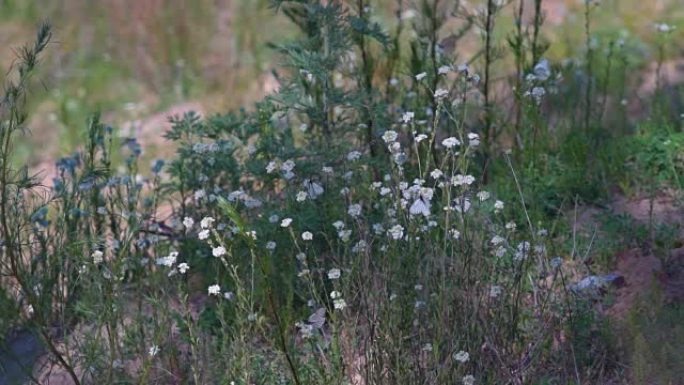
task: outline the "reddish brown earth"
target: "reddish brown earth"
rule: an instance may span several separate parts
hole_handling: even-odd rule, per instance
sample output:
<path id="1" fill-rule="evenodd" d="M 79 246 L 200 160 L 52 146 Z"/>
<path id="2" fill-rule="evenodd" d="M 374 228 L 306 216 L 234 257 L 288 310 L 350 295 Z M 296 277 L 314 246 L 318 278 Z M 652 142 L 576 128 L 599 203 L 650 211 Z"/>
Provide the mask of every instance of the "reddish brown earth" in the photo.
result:
<path id="1" fill-rule="evenodd" d="M 613 305 L 606 310 L 607 314 L 622 319 L 637 303 L 641 299 L 647 296 L 655 290 L 661 293 L 667 303 L 684 301 L 684 232 L 684 209 L 673 191 L 663 191 L 655 196 L 653 200 L 644 197 L 628 198 L 620 195 L 615 197 L 609 208 L 613 214 L 619 214 L 628 215 L 638 223 L 646 226 L 671 225 L 681 225 L 673 250 L 659 251 L 651 250 L 649 244 L 639 248 L 632 248 L 620 251 L 615 257 L 614 272 L 618 274 L 624 278 L 624 284 L 616 290 Z M 601 213 L 594 209 L 587 209 L 579 216 L 585 225 L 596 226 L 595 216 Z"/>

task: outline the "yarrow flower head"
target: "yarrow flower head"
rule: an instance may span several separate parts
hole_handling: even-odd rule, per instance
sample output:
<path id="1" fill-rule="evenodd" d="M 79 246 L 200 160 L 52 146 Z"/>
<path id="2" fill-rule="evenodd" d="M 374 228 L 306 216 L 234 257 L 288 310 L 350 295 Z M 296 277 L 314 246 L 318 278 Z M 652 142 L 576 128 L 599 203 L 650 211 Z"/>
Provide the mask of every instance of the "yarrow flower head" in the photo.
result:
<path id="1" fill-rule="evenodd" d="M 475 383 L 475 377 L 472 375 L 465 375 L 462 380 L 464 385 L 474 385 Z"/>
<path id="2" fill-rule="evenodd" d="M 313 238 L 313 234 L 311 232 L 307 231 L 304 231 L 301 236 L 304 241 L 311 241 Z"/>
<path id="3" fill-rule="evenodd" d="M 361 215 L 362 206 L 359 204 L 351 204 L 348 209 L 348 213 L 350 216 L 355 218 Z"/>
<path id="4" fill-rule="evenodd" d="M 200 224 L 201 228 L 206 229 L 212 228 L 213 224 L 215 221 L 215 219 L 211 217 L 205 217 L 201 220 Z"/>
<path id="5" fill-rule="evenodd" d="M 530 90 L 525 93 L 525 96 L 529 96 L 533 98 L 537 104 L 540 104 L 544 95 L 546 94 L 546 91 L 543 87 L 539 86 L 535 86 Z"/>
<path id="6" fill-rule="evenodd" d="M 449 91 L 444 89 L 437 89 L 434 93 L 434 98 L 438 100 L 445 98 L 449 93 Z"/>
<path id="7" fill-rule="evenodd" d="M 398 136 L 397 132 L 392 130 L 388 130 L 386 131 L 385 131 L 382 137 L 386 144 L 387 143 L 391 143 L 396 141 L 398 137 Z"/>
<path id="8" fill-rule="evenodd" d="M 482 190 L 484 191 L 479 191 L 476 196 L 482 202 L 483 202 L 489 199 L 491 195 L 488 191 L 486 191 Z"/>
<path id="9" fill-rule="evenodd" d="M 420 81 L 426 77 L 427 77 L 427 73 L 425 72 L 421 72 L 423 73 L 420 73 L 416 75 L 415 74 L 415 79 L 418 81 Z"/>
<path id="10" fill-rule="evenodd" d="M 453 187 L 454 186 L 458 186 L 471 185 L 475 180 L 475 178 L 471 175 L 465 175 L 457 174 L 452 180 Z"/>
<path id="11" fill-rule="evenodd" d="M 388 230 L 388 233 L 392 239 L 397 240 L 403 238 L 404 233 L 404 229 L 401 225 L 397 224 L 392 227 Z"/>
<path id="12" fill-rule="evenodd" d="M 281 221 L 280 226 L 284 228 L 285 228 L 289 227 L 292 222 L 292 219 L 290 218 L 285 218 Z"/>
<path id="13" fill-rule="evenodd" d="M 453 355 L 454 360 L 455 360 L 461 363 L 465 363 L 465 362 L 469 361 L 469 353 L 464 351 L 459 351 Z"/>
<path id="14" fill-rule="evenodd" d="M 347 154 L 347 160 L 352 161 L 358 160 L 361 156 L 362 155 L 361 152 L 357 151 L 352 151 Z"/>
<path id="15" fill-rule="evenodd" d="M 226 254 L 227 251 L 226 250 L 223 246 L 219 246 L 212 249 L 212 255 L 215 257 L 220 257 Z"/>
<path id="16" fill-rule="evenodd" d="M 341 275 L 341 270 L 338 268 L 333 268 L 329 270 L 327 274 L 328 275 L 328 279 L 333 280 L 339 279 Z"/>
<path id="17" fill-rule="evenodd" d="M 99 250 L 95 250 L 91 255 L 94 264 L 98 264 L 103 262 L 103 252 Z"/>
<path id="18" fill-rule="evenodd" d="M 345 309 L 347 305 L 345 300 L 341 298 L 340 298 L 333 300 L 334 309 L 339 310 L 343 310 Z"/>
<path id="19" fill-rule="evenodd" d="M 342 230 L 338 232 L 339 239 L 340 238 L 343 242 L 347 242 L 349 241 L 352 234 L 352 230 Z"/>
<path id="20" fill-rule="evenodd" d="M 665 23 L 657 23 L 653 25 L 657 31 L 661 33 L 669 33 L 675 30 L 676 28 L 675 26 L 669 25 Z"/>
<path id="21" fill-rule="evenodd" d="M 185 217 L 183 220 L 183 224 L 186 229 L 188 229 L 192 228 L 194 224 L 194 220 L 193 219 L 189 217 Z"/>
<path id="22" fill-rule="evenodd" d="M 188 263 L 183 262 L 183 263 L 178 264 L 177 268 L 180 274 L 184 274 L 188 271 L 190 267 L 189 267 Z"/>
<path id="23" fill-rule="evenodd" d="M 450 66 L 445 65 L 438 67 L 438 74 L 441 75 L 445 75 L 449 73 L 452 69 Z"/>
<path id="24" fill-rule="evenodd" d="M 281 171 L 286 172 L 284 173 L 291 172 L 295 167 L 295 162 L 291 159 L 287 159 L 281 166 Z"/>
<path id="25" fill-rule="evenodd" d="M 175 252 L 171 252 L 168 256 L 160 258 L 156 261 L 157 265 L 162 265 L 168 267 L 172 267 L 175 263 L 177 259 L 179 253 L 174 251 Z"/>
<path id="26" fill-rule="evenodd" d="M 442 144 L 445 148 L 450 149 L 456 146 L 460 145 L 460 141 L 454 137 L 450 137 L 445 139 L 442 141 Z"/>
<path id="27" fill-rule="evenodd" d="M 490 243 L 495 246 L 501 244 L 506 240 L 500 236 L 496 235 L 490 240 Z"/>
<path id="28" fill-rule="evenodd" d="M 208 295 L 213 295 L 217 296 L 221 293 L 221 289 L 219 285 L 217 284 L 215 284 L 208 287 Z"/>

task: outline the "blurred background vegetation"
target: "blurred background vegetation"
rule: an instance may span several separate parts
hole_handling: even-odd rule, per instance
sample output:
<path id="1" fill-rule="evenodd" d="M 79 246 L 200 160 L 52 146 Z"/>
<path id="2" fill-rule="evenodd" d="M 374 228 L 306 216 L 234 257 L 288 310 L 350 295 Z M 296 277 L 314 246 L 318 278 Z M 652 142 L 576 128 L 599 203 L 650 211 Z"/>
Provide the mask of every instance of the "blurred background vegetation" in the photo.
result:
<path id="1" fill-rule="evenodd" d="M 48 20 L 54 25 L 56 37 L 41 67 L 42 88 L 34 90 L 31 99 L 31 141 L 18 150 L 19 162 L 28 162 L 35 167 L 50 164 L 57 154 L 72 151 L 80 140 L 79 133 L 91 111 L 101 110 L 105 121 L 120 128 L 122 135 L 142 134 L 131 130 L 145 129 L 145 120 L 160 114 L 150 124 L 163 123 L 165 115 L 176 111 L 173 107 L 197 109 L 209 113 L 246 106 L 277 88 L 278 83 L 272 72 L 279 60 L 268 44 L 281 42 L 294 36 L 296 30 L 283 14 L 274 12 L 268 0 L 0 0 L 0 68 L 8 68 L 15 56 L 11 48 L 29 40 L 39 21 Z M 592 14 L 592 32 L 598 43 L 623 39 L 627 42 L 631 68 L 640 68 L 642 72 L 630 73 L 626 81 L 647 83 L 658 54 L 654 22 L 666 22 L 677 27 L 672 37 L 673 45 L 665 53 L 667 62 L 684 54 L 684 8 L 679 0 L 605 0 Z M 579 55 L 584 48 L 584 0 L 548 0 L 543 2 L 546 17 L 543 35 L 550 45 L 547 55 L 554 63 Z M 384 18 L 383 25 L 392 26 L 396 20 L 395 13 L 400 5 L 407 20 L 416 2 L 408 0 L 377 0 L 374 16 Z M 474 32 L 455 49 L 456 57 L 465 59 L 476 54 L 479 36 Z M 509 6 L 495 28 L 498 36 L 505 37 L 514 30 L 513 19 L 514 6 Z M 446 27 L 442 33 L 452 33 L 458 27 L 458 15 L 453 14 L 453 28 Z M 514 71 L 512 59 L 495 63 L 504 72 L 507 65 Z M 597 67 L 607 52 L 598 51 Z M 636 111 L 640 104 L 630 102 L 629 106 Z M 149 143 L 148 150 L 154 152 L 154 143 Z"/>

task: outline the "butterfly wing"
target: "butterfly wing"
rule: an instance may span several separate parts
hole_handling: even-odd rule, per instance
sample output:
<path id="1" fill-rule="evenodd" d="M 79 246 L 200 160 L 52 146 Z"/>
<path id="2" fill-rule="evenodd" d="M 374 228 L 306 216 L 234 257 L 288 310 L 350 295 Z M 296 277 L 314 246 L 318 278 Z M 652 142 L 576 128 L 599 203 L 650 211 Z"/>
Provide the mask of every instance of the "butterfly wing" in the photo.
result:
<path id="1" fill-rule="evenodd" d="M 317 183 L 313 182 L 311 183 L 311 187 L 315 195 L 318 196 L 322 195 L 324 192 L 324 190 L 322 186 Z"/>
<path id="2" fill-rule="evenodd" d="M 308 319 L 308 323 L 317 329 L 322 328 L 326 321 L 326 309 L 324 308 L 320 308 L 310 315 Z"/>
<path id="3" fill-rule="evenodd" d="M 409 210 L 410 214 L 413 215 L 422 215 L 426 216 L 426 217 L 430 215 L 430 209 L 429 204 L 426 203 L 422 198 L 418 198 L 411 206 Z"/>

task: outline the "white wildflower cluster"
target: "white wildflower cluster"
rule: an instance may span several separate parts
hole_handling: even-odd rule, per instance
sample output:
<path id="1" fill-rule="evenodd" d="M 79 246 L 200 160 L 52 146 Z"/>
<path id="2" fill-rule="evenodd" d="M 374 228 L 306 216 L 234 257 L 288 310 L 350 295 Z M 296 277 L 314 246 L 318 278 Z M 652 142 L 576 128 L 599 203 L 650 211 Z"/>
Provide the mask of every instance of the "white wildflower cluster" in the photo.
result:
<path id="1" fill-rule="evenodd" d="M 490 270 L 511 268 L 511 261 L 522 261 L 536 254 L 545 255 L 543 244 L 537 245 L 524 241 L 525 229 L 503 215 L 505 205 L 492 193 L 481 188 L 478 174 L 467 166 L 482 144 L 481 133 L 469 131 L 469 122 L 450 131 L 441 127 L 447 109 L 457 106 L 443 103 L 460 91 L 445 85 L 447 81 L 466 79 L 475 83 L 479 78 L 464 64 L 457 67 L 445 65 L 438 68 L 436 73 L 419 73 L 406 86 L 416 87 L 415 98 L 400 106 L 390 106 L 389 113 L 396 114 L 390 124 L 375 134 L 388 152 L 366 160 L 363 150 L 348 151 L 336 159 L 324 159 L 325 163 L 315 164 L 318 158 L 301 156 L 302 161 L 271 159 L 265 166 L 265 171 L 275 183 L 253 183 L 230 193 L 227 199 L 236 205 L 259 207 L 257 196 L 263 199 L 262 211 L 257 209 L 244 216 L 268 227 L 259 232 L 259 242 L 256 232 L 234 227 L 232 232 L 218 230 L 218 220 L 208 216 L 196 222 L 188 216 L 181 222 L 187 234 L 194 234 L 210 247 L 213 263 L 221 268 L 226 265 L 228 255 L 242 255 L 239 242 L 221 242 L 226 238 L 232 239 L 240 230 L 249 246 L 260 245 L 261 258 L 286 259 L 295 266 L 297 296 L 303 294 L 313 314 L 293 324 L 304 339 L 325 337 L 329 329 L 322 326 L 327 322 L 334 323 L 346 317 L 345 310 L 357 305 L 357 286 L 359 269 L 346 266 L 348 261 L 369 260 L 373 266 L 381 266 L 385 260 L 400 260 L 404 254 L 419 253 L 416 269 L 423 269 L 435 255 L 453 255 L 448 264 L 459 267 L 461 253 L 475 253 L 478 259 L 475 268 L 485 267 Z M 388 288 L 387 296 L 395 307 L 406 306 L 416 314 L 415 327 L 420 327 L 420 314 L 429 309 L 442 288 L 420 272 L 410 297 L 396 287 Z M 476 288 L 485 306 L 505 301 L 502 287 L 508 287 L 507 275 L 498 271 L 490 277 L 481 277 Z M 542 59 L 527 78 L 532 97 L 541 99 L 552 74 L 548 61 Z M 458 367 L 458 380 L 467 385 L 476 384 L 476 378 L 467 371 L 471 366 L 471 356 L 465 349 L 451 352 L 452 364 Z M 177 263 L 178 253 L 174 252 L 157 260 L 157 264 L 169 267 L 182 274 L 189 271 L 189 265 Z M 207 287 L 206 294 L 219 302 L 236 298 L 234 293 L 222 290 L 220 281 Z M 426 91 L 439 102 L 439 109 L 419 104 Z M 198 194 L 202 203 L 208 203 L 212 190 L 208 187 Z M 389 153 L 389 165 L 375 168 L 374 162 Z M 418 348 L 427 353 L 437 348 L 423 340 Z M 433 89 L 426 80 L 444 82 Z M 326 210 L 316 219 L 310 210 Z M 328 218 L 326 214 L 335 215 L 320 226 L 320 219 Z M 493 277 L 502 277 L 500 282 L 489 281 Z M 314 169 L 307 178 L 301 175 Z"/>
<path id="2" fill-rule="evenodd" d="M 337 291 L 333 291 L 330 293 L 330 297 L 333 301 L 333 305 L 335 310 L 343 310 L 347 307 L 347 303 L 346 302 L 342 297 L 341 293 Z"/>
<path id="3" fill-rule="evenodd" d="M 221 293 L 221 289 L 220 285 L 216 284 L 209 286 L 207 290 L 208 294 L 208 295 L 219 296 Z"/>
<path id="4" fill-rule="evenodd" d="M 419 143 L 429 138 L 428 137 L 426 134 L 419 134 L 416 132 L 414 132 L 414 139 L 416 143 Z"/>
<path id="5" fill-rule="evenodd" d="M 402 121 L 404 124 L 408 124 L 409 123 L 414 119 L 415 115 L 415 113 L 411 111 L 407 111 L 403 113 L 402 117 Z M 388 140 L 385 140 L 385 142 L 388 142 Z M 383 139 L 385 139 L 384 136 Z"/>
<path id="6" fill-rule="evenodd" d="M 453 186 L 464 187 L 465 187 L 469 186 L 475 182 L 475 178 L 471 175 L 465 175 L 457 174 L 452 178 L 452 182 L 451 182 Z"/>
<path id="7" fill-rule="evenodd" d="M 157 259 L 156 264 L 162 266 L 171 267 L 176 263 L 177 259 L 179 253 L 174 251 L 174 252 L 169 253 L 169 255 Z"/>
<path id="8" fill-rule="evenodd" d="M 446 98 L 449 94 L 449 91 L 444 89 L 437 89 L 434 93 L 434 95 L 433 95 L 436 100 L 442 100 Z"/>
<path id="9" fill-rule="evenodd" d="M 217 143 L 213 142 L 214 143 L 194 143 L 192 148 L 193 152 L 197 153 L 198 154 L 206 154 L 215 153 L 219 151 L 220 149 L 219 145 Z"/>
<path id="10" fill-rule="evenodd" d="M 351 204 L 348 208 L 348 214 L 353 218 L 358 218 L 361 214 L 362 208 L 361 204 Z"/>
<path id="11" fill-rule="evenodd" d="M 327 272 L 328 279 L 332 280 L 336 280 L 340 278 L 341 274 L 341 270 L 338 268 L 332 268 Z"/>
<path id="12" fill-rule="evenodd" d="M 386 145 L 388 150 L 391 154 L 392 158 L 396 165 L 401 167 L 407 159 L 405 152 L 403 150 L 399 141 L 399 136 L 397 132 L 393 130 L 388 130 L 383 133 L 382 138 Z M 413 115 L 412 114 L 407 117 L 405 115 L 405 120 L 411 121 Z"/>
<path id="13" fill-rule="evenodd" d="M 469 353 L 468 353 L 464 351 L 459 351 L 453 354 L 453 359 L 458 362 L 460 363 L 464 363 L 468 362 L 470 357 Z"/>
<path id="14" fill-rule="evenodd" d="M 283 162 L 279 160 L 273 160 L 268 163 L 265 169 L 266 169 L 267 174 L 273 174 L 279 172 L 284 179 L 289 180 L 293 179 L 295 176 L 294 169 L 296 165 L 293 159 L 289 159 Z"/>
<path id="15" fill-rule="evenodd" d="M 664 23 L 655 23 L 654 26 L 657 32 L 664 34 L 668 34 L 674 31 L 676 28 L 675 26 Z"/>
<path id="16" fill-rule="evenodd" d="M 358 151 L 352 151 L 348 153 L 346 158 L 347 158 L 348 161 L 355 161 L 360 159 L 362 155 L 362 153 Z"/>
<path id="17" fill-rule="evenodd" d="M 212 255 L 217 258 L 226 255 L 227 251 L 224 246 L 218 246 L 213 248 L 212 249 Z"/>
<path id="18" fill-rule="evenodd" d="M 104 259 L 103 260 L 104 253 L 100 250 L 95 250 L 91 255 L 91 257 L 93 261 L 94 264 L 98 264 L 102 263 Z"/>
<path id="19" fill-rule="evenodd" d="M 227 197 L 227 200 L 232 203 L 242 203 L 246 207 L 251 209 L 261 207 L 262 203 L 259 199 L 255 198 L 248 194 L 242 189 L 238 189 L 229 193 Z"/>
<path id="20" fill-rule="evenodd" d="M 549 63 L 547 59 L 541 59 L 534 67 L 532 73 L 527 74 L 525 78 L 527 84 L 529 88 L 524 95 L 533 99 L 536 104 L 540 104 L 547 91 L 543 84 L 551 77 L 551 71 Z"/>
<path id="21" fill-rule="evenodd" d="M 393 226 L 388 230 L 388 235 L 394 240 L 399 240 L 403 238 L 404 234 L 404 227 L 398 224 Z"/>
<path id="22" fill-rule="evenodd" d="M 462 381 L 464 385 L 475 385 L 475 377 L 472 375 L 467 375 L 463 377 Z"/>
<path id="23" fill-rule="evenodd" d="M 443 140 L 442 139 L 442 144 L 446 149 L 451 150 L 457 146 L 460 146 L 461 143 L 457 138 L 453 137 L 449 137 Z"/>

